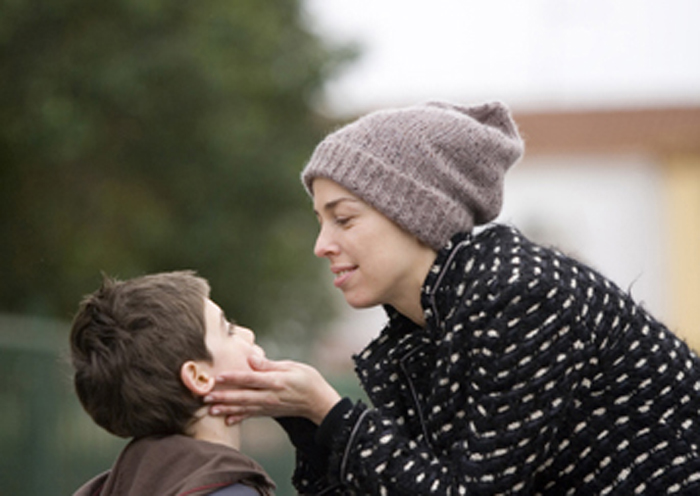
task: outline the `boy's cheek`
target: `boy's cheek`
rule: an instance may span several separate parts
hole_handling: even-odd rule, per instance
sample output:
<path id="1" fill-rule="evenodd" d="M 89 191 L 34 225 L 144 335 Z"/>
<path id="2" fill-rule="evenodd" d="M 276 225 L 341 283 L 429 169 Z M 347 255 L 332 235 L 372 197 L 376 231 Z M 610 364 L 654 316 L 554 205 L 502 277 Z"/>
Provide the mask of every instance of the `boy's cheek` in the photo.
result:
<path id="1" fill-rule="evenodd" d="M 213 391 L 221 391 L 234 390 L 239 389 L 236 385 L 228 384 L 222 384 L 218 382 L 217 382 L 213 389 Z"/>

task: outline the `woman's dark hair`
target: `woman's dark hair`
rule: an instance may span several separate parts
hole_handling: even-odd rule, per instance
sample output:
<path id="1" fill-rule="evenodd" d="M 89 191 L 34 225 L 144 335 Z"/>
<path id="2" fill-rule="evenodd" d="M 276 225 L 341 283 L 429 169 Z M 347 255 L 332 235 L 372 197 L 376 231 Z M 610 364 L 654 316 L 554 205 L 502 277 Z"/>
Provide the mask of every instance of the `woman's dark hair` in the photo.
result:
<path id="1" fill-rule="evenodd" d="M 188 360 L 213 360 L 205 345 L 205 329 L 204 306 L 210 290 L 207 282 L 189 270 L 145 276 L 125 281 L 118 281 L 105 276 L 101 288 L 85 297 L 73 322 L 70 338 L 75 390 L 83 407 L 96 423 L 113 434 L 123 437 L 139 437 L 157 434 L 184 433 L 195 413 L 203 404 L 201 399 L 190 392 L 180 380 L 180 367 Z"/>

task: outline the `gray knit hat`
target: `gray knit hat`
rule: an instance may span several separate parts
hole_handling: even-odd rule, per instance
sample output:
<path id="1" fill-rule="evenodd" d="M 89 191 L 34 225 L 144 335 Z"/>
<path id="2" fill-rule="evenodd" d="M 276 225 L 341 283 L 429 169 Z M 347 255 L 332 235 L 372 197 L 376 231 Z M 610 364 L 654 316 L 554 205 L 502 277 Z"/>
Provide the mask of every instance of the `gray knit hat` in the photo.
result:
<path id="1" fill-rule="evenodd" d="M 507 107 L 500 103 L 491 103 L 469 107 L 441 102 L 431 102 L 401 109 L 378 111 L 367 115 L 327 136 L 317 147 L 302 173 L 302 180 L 308 192 L 313 196 L 312 183 L 315 178 L 328 178 L 345 188 L 434 249 L 439 250 L 456 232 L 471 231 L 474 226 L 489 222 L 499 214 L 502 204 L 504 174 L 523 154 L 523 144 Z"/>

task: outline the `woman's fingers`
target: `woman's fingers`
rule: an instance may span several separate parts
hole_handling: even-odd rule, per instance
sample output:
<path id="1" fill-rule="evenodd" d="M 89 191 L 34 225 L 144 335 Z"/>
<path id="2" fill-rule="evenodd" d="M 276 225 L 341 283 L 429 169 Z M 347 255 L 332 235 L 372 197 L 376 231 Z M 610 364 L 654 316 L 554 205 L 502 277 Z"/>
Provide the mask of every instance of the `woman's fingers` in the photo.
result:
<path id="1" fill-rule="evenodd" d="M 298 362 L 269 360 L 261 357 L 249 360 L 253 370 L 225 372 L 217 376 L 217 387 L 206 396 L 205 402 L 213 406 L 209 411 L 214 415 L 225 415 L 237 421 L 241 418 L 256 416 L 303 416 L 319 424 L 329 410 L 341 398 L 338 394 L 315 368 Z"/>
<path id="2" fill-rule="evenodd" d="M 210 404 L 221 404 L 230 408 L 229 412 L 233 413 L 233 409 L 238 408 L 249 410 L 256 406 L 261 408 L 267 405 L 275 405 L 277 399 L 275 395 L 268 390 L 264 389 L 258 389 L 224 389 L 214 390 L 205 396 L 204 402 Z"/>
<path id="3" fill-rule="evenodd" d="M 247 418 L 260 415 L 262 414 L 262 408 L 256 405 L 244 406 L 219 403 L 215 403 L 210 406 L 209 413 L 216 416 L 233 416 L 243 418 Z"/>
<path id="4" fill-rule="evenodd" d="M 249 364 L 253 370 L 261 371 L 278 370 L 283 370 L 288 363 L 287 361 L 277 361 L 268 359 L 264 355 L 260 354 L 255 354 L 250 356 L 248 360 Z"/>
<path id="5" fill-rule="evenodd" d="M 278 380 L 280 376 L 271 374 L 273 372 L 288 372 L 293 362 L 285 361 L 274 361 L 258 356 L 253 356 L 248 359 L 252 369 L 251 371 L 237 371 L 223 372 L 217 375 L 217 383 L 228 386 L 243 388 L 260 389 L 271 388 L 275 385 L 274 381 Z"/>
<path id="6" fill-rule="evenodd" d="M 224 388 L 247 389 L 270 389 L 274 387 L 274 382 L 276 378 L 268 373 L 252 371 L 234 371 L 230 372 L 222 372 L 216 376 L 217 385 Z M 215 389 L 213 393 L 225 391 L 225 389 Z"/>
<path id="7" fill-rule="evenodd" d="M 247 396 L 237 396 L 213 395 L 205 397 L 205 402 L 210 404 L 209 413 L 215 416 L 227 416 L 227 422 L 239 422 L 244 419 L 256 416 L 275 416 L 278 408 L 262 406 L 255 397 Z"/>

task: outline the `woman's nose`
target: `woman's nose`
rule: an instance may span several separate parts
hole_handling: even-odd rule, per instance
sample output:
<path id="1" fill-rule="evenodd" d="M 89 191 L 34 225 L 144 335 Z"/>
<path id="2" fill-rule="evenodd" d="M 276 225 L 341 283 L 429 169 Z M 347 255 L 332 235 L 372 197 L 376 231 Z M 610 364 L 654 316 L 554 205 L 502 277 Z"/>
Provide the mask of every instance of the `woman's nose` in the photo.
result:
<path id="1" fill-rule="evenodd" d="M 320 258 L 327 257 L 333 253 L 337 252 L 337 246 L 330 238 L 328 234 L 328 230 L 322 227 L 319 232 L 314 247 L 314 254 Z"/>

